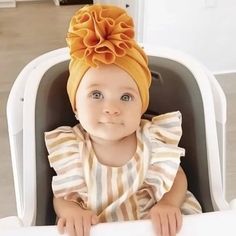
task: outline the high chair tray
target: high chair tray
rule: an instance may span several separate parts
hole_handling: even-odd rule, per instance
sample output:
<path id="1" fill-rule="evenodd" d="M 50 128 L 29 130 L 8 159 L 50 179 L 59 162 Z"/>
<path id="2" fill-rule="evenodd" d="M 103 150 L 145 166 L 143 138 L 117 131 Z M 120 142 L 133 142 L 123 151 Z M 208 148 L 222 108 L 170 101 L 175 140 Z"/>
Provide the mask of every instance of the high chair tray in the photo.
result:
<path id="1" fill-rule="evenodd" d="M 209 236 L 236 235 L 235 218 L 236 220 L 236 210 L 230 210 L 226 211 L 220 211 L 216 212 L 206 213 L 195 215 L 184 216 L 183 221 L 183 226 L 181 231 L 177 236 L 200 236 Z M 119 235 L 126 236 L 144 236 L 142 235 L 151 236 L 155 236 L 152 226 L 151 221 L 147 220 L 142 221 L 123 222 L 117 223 L 103 223 L 92 227 L 90 236 L 121 236 Z M 0 234 L 6 236 L 11 236 L 15 235 L 22 236 L 26 236 L 30 235 L 39 236 L 43 235 L 46 236 L 60 236 L 57 232 L 56 226 L 35 226 L 31 227 L 24 227 L 15 229 L 5 230 L 0 230 Z"/>

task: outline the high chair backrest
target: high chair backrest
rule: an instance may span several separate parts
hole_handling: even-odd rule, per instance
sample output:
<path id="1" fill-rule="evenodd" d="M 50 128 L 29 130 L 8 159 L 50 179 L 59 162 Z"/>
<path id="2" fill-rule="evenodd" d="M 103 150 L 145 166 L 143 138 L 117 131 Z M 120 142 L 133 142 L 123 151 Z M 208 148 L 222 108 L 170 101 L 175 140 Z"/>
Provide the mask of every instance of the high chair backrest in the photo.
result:
<path id="1" fill-rule="evenodd" d="M 208 174 L 207 151 L 207 147 L 205 131 L 205 122 L 203 108 L 202 97 L 197 84 L 190 71 L 185 68 L 180 64 L 167 60 L 150 57 L 150 67 L 153 72 L 153 81 L 150 92 L 150 105 L 148 110 L 148 114 L 160 114 L 173 111 L 180 110 L 183 116 L 183 135 L 179 146 L 186 148 L 186 157 L 182 158 L 182 165 L 188 178 L 189 188 L 200 201 L 204 211 L 213 211 L 213 207 L 211 199 Z M 63 62 L 52 67 L 42 78 L 38 91 L 38 96 L 36 104 L 36 125 L 37 142 L 36 146 L 37 158 L 36 162 L 37 170 L 37 206 L 38 215 L 37 213 L 36 224 L 43 224 L 46 216 L 48 223 L 54 223 L 56 219 L 52 217 L 53 210 L 52 207 L 52 196 L 50 188 L 51 178 L 53 173 L 48 164 L 47 157 L 47 152 L 44 146 L 43 132 L 54 129 L 59 126 L 64 125 L 68 125 L 72 126 L 76 123 L 66 92 L 66 83 L 68 76 L 68 62 Z M 42 195 L 40 190 L 45 188 L 48 185 L 48 196 Z M 159 76 L 155 72 L 161 74 Z"/>
<path id="2" fill-rule="evenodd" d="M 187 176 L 189 189 L 196 197 L 200 202 L 204 212 L 213 211 L 214 208 L 212 204 L 208 169 L 207 146 L 204 111 L 202 96 L 194 75 L 184 66 L 178 62 L 156 57 L 149 57 L 149 66 L 151 71 L 160 73 L 159 79 L 153 82 L 150 91 L 150 100 L 149 113 L 157 113 L 161 114 L 178 110 L 182 113 L 182 124 L 183 134 L 179 144 L 179 146 L 185 148 L 185 157 L 181 157 L 181 164 Z"/>
<path id="3" fill-rule="evenodd" d="M 179 146 L 186 148 L 186 156 L 182 158 L 181 164 L 187 176 L 188 180 L 189 188 L 201 203 L 204 212 L 226 208 L 222 190 L 219 161 L 219 152 L 217 140 L 215 113 L 210 118 L 206 116 L 206 103 L 198 81 L 192 71 L 180 62 L 161 56 L 150 54 L 149 55 L 149 66 L 152 72 L 153 78 L 153 82 L 150 89 L 150 104 L 147 112 L 150 114 L 160 114 L 178 110 L 182 113 L 183 119 L 183 135 Z M 30 127 L 27 122 L 23 122 L 24 139 L 23 137 L 24 146 L 23 183 L 24 203 L 22 216 L 26 225 L 34 224 L 39 225 L 55 224 L 55 215 L 52 202 L 51 180 L 53 175 L 55 174 L 49 166 L 46 147 L 44 141 L 44 132 L 54 129 L 59 126 L 65 125 L 74 126 L 77 122 L 71 108 L 66 91 L 66 84 L 69 73 L 68 70 L 68 57 L 56 62 L 51 66 L 46 66 L 44 73 L 40 76 L 35 96 L 34 106 L 34 125 Z M 29 193 L 27 191 L 35 191 L 35 198 L 32 204 L 33 211 L 28 218 L 24 216 L 30 209 L 26 210 L 28 202 L 25 199 Z M 28 102 L 30 104 L 32 98 L 27 98 L 27 87 L 24 96 L 24 114 L 26 115 L 31 113 L 26 107 Z M 26 171 L 28 172 L 35 168 L 35 181 L 29 182 Z M 214 113 L 214 103 L 209 103 L 208 111 Z M 33 155 L 35 155 L 35 163 L 30 166 L 26 167 L 28 162 L 30 162 Z M 33 137 L 33 150 L 29 151 L 31 147 L 27 146 Z M 211 128 L 211 135 L 208 134 L 207 128 Z M 218 181 L 216 189 L 212 183 Z M 29 95 L 32 91 L 28 88 Z M 32 172 L 32 178 L 34 178 L 34 172 Z M 214 179 L 212 176 L 214 170 Z M 28 129 L 31 129 L 28 134 Z"/>
<path id="4" fill-rule="evenodd" d="M 44 132 L 51 130 L 63 125 L 73 126 L 77 123 L 74 115 L 72 111 L 66 91 L 66 84 L 69 73 L 68 72 L 68 61 L 59 63 L 48 70 L 42 78 L 38 91 L 38 95 L 35 108 L 36 113 L 35 117 L 36 121 L 35 134 L 36 132 L 36 150 L 37 190 L 37 210 L 36 225 L 55 224 L 55 216 L 52 203 L 52 196 L 51 186 L 52 176 L 55 175 L 54 171 L 50 168 L 47 156 L 48 154 L 45 147 Z"/>

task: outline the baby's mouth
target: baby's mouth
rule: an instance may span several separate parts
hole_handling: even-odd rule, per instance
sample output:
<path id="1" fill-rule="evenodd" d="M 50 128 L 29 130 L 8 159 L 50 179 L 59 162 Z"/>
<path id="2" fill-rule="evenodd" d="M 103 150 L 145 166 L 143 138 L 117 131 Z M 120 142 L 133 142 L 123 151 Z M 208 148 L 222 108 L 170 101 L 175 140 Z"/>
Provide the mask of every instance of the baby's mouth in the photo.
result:
<path id="1" fill-rule="evenodd" d="M 122 122 L 118 122 L 108 121 L 103 121 L 99 122 L 100 124 L 109 125 L 122 125 Z"/>

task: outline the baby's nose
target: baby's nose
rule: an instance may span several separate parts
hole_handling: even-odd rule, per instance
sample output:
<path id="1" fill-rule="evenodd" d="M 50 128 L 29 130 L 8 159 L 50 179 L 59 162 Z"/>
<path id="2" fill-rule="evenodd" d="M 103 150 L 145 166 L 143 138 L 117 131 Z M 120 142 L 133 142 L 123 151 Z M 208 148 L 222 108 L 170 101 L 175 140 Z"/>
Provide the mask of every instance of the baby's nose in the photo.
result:
<path id="1" fill-rule="evenodd" d="M 104 113 L 108 115 L 118 115 L 120 114 L 120 110 L 118 106 L 119 105 L 114 104 L 116 103 L 110 102 L 108 103 L 104 106 Z"/>

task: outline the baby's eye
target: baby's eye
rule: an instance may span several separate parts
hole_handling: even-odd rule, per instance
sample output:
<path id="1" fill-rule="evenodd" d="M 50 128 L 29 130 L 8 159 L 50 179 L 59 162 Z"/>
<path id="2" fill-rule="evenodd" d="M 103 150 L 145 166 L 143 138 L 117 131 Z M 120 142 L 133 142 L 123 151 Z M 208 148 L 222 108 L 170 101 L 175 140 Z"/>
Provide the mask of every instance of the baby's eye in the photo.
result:
<path id="1" fill-rule="evenodd" d="M 98 91 L 93 91 L 90 96 L 92 97 L 90 98 L 97 99 L 102 99 L 103 97 L 102 93 Z"/>
<path id="2" fill-rule="evenodd" d="M 123 94 L 125 95 L 122 95 L 121 100 L 124 101 L 131 101 L 133 99 L 132 95 L 127 94 Z"/>

